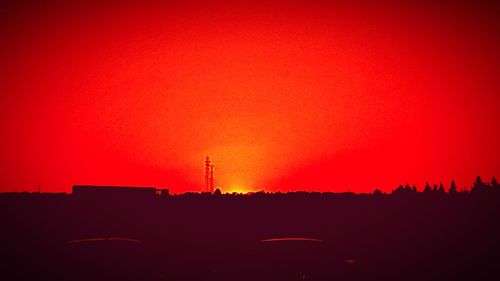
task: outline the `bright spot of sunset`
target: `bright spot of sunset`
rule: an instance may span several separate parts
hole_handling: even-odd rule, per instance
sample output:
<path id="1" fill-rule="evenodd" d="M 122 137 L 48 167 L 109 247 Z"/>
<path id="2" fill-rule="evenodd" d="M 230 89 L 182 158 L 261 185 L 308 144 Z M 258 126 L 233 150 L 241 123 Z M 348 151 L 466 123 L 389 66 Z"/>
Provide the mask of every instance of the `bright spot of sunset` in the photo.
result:
<path id="1" fill-rule="evenodd" d="M 249 192 L 255 192 L 252 190 L 250 190 L 244 187 L 237 185 L 231 185 L 228 189 L 224 190 L 222 190 L 223 193 L 227 193 L 232 194 L 232 193 L 245 194 Z"/>

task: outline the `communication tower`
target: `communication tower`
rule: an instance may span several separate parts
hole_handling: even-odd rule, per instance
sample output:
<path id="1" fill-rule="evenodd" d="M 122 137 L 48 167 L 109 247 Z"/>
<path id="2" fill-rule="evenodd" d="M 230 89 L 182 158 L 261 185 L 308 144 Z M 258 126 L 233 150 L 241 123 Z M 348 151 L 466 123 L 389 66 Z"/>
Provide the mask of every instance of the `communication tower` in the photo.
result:
<path id="1" fill-rule="evenodd" d="M 215 184 L 214 173 L 214 169 L 215 165 L 212 165 L 209 157 L 207 156 L 205 160 L 205 172 L 204 192 L 208 192 L 213 193 L 214 191 Z"/>

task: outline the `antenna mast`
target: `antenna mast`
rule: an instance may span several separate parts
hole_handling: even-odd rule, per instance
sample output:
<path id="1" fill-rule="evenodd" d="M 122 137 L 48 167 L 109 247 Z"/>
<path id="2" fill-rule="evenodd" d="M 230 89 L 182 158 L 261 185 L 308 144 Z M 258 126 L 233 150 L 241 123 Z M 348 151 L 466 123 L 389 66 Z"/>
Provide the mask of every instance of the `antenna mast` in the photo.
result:
<path id="1" fill-rule="evenodd" d="M 210 165 L 210 180 L 209 178 L 210 186 L 210 193 L 213 193 L 214 192 L 215 184 L 214 173 L 214 169 L 215 165 Z"/>
<path id="2" fill-rule="evenodd" d="M 210 190 L 210 179 L 209 181 L 210 175 L 210 170 L 211 162 L 209 156 L 207 156 L 205 160 L 205 175 L 204 179 L 205 179 L 204 185 L 203 192 L 206 192 Z"/>
<path id="3" fill-rule="evenodd" d="M 214 191 L 215 184 L 214 173 L 214 169 L 215 165 L 212 165 L 209 157 L 207 156 L 205 160 L 205 166 L 204 181 L 204 185 L 203 192 L 208 192 L 213 193 Z"/>

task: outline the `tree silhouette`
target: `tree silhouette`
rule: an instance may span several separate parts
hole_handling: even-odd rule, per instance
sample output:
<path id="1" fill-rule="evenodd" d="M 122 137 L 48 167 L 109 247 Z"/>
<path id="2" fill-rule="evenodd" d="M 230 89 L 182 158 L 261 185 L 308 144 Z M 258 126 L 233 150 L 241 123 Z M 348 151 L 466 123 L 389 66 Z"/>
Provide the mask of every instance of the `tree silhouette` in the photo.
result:
<path id="1" fill-rule="evenodd" d="M 471 191 L 474 192 L 482 192 L 486 191 L 486 185 L 479 176 L 477 176 L 472 189 Z"/>
<path id="2" fill-rule="evenodd" d="M 424 193 L 428 193 L 431 192 L 431 188 L 429 183 L 427 181 L 426 184 L 424 188 Z"/>
<path id="3" fill-rule="evenodd" d="M 405 187 L 404 189 L 403 185 L 399 185 L 396 189 L 392 191 L 392 194 L 403 194 L 405 191 Z"/>
<path id="4" fill-rule="evenodd" d="M 500 188 L 500 186 L 498 184 L 496 177 L 493 176 L 492 180 L 491 181 L 491 185 L 496 191 L 499 187 Z"/>
<path id="5" fill-rule="evenodd" d="M 438 192 L 444 194 L 445 192 L 445 191 L 444 187 L 442 183 L 440 183 L 438 190 Z"/>
<path id="6" fill-rule="evenodd" d="M 415 185 L 414 184 L 412 188 L 407 182 L 403 188 L 403 185 L 399 185 L 396 189 L 392 191 L 392 194 L 398 195 L 399 194 L 410 194 L 418 192 Z"/>
<path id="7" fill-rule="evenodd" d="M 218 188 L 214 191 L 213 195 L 215 196 L 219 196 L 223 194 L 222 193 L 220 189 Z"/>
<path id="8" fill-rule="evenodd" d="M 456 184 L 454 180 L 452 180 L 450 186 L 449 193 L 452 194 L 456 194 L 457 192 L 457 188 Z"/>

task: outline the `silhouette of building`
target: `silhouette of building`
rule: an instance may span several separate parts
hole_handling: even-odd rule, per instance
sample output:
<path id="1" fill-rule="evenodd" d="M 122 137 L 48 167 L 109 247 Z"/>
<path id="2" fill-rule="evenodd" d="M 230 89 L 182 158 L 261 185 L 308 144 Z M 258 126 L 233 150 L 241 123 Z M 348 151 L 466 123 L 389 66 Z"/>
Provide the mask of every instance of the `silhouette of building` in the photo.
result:
<path id="1" fill-rule="evenodd" d="M 151 199 L 157 197 L 169 197 L 169 189 L 158 189 L 151 187 L 137 187 L 115 186 L 100 186 L 78 185 L 74 185 L 72 189 L 72 194 L 76 197 L 80 198 L 105 199 L 129 199 L 134 200 Z"/>
<path id="2" fill-rule="evenodd" d="M 205 180 L 204 187 L 203 191 L 212 193 L 214 192 L 215 184 L 214 173 L 214 169 L 215 165 L 212 165 L 210 159 L 208 155 L 205 160 Z"/>

